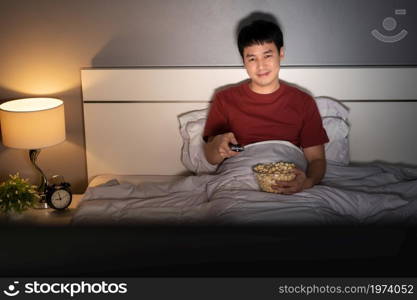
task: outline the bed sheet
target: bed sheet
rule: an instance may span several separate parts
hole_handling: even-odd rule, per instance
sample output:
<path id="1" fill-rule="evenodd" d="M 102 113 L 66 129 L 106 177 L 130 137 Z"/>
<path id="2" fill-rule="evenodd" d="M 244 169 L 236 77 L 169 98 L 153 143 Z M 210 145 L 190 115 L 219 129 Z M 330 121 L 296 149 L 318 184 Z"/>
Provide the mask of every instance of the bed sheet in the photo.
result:
<path id="1" fill-rule="evenodd" d="M 98 224 L 208 224 L 277 225 L 392 224 L 400 224 L 415 225 L 417 220 L 417 168 L 395 166 L 381 163 L 345 166 L 333 163 L 328 164 L 326 174 L 321 184 L 294 195 L 283 195 L 261 192 L 250 167 L 258 163 L 276 161 L 291 161 L 304 170 L 307 165 L 301 150 L 286 141 L 269 141 L 253 144 L 246 147 L 245 151 L 221 164 L 215 173 L 210 175 L 190 176 L 146 178 L 132 177 L 130 182 L 119 178 L 102 177 L 100 186 L 98 180 L 88 188 L 73 218 L 73 225 Z"/>

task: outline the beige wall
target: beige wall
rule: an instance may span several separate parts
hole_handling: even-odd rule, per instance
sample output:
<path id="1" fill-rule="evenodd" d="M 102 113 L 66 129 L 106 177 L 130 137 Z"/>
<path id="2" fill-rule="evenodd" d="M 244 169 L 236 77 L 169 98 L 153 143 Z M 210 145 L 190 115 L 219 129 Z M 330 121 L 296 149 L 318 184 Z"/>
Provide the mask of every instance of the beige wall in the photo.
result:
<path id="1" fill-rule="evenodd" d="M 39 164 L 48 177 L 57 174 L 63 175 L 72 185 L 75 192 L 83 192 L 87 184 L 80 75 L 80 68 L 97 67 L 168 66 L 197 65 L 240 65 L 240 59 L 234 44 L 234 25 L 244 16 L 260 6 L 251 0 L 237 1 L 176 0 L 172 1 L 158 0 L 31 0 L 20 1 L 10 0 L 0 0 L 0 102 L 23 97 L 44 96 L 57 97 L 63 100 L 65 105 L 67 140 L 62 144 L 43 150 L 38 159 Z M 33 183 L 38 183 L 38 175 L 32 167 L 25 151 L 5 148 L 0 142 L 0 181 L 4 180 L 11 174 L 18 172 L 25 178 L 30 178 Z M 202 22 L 202 18 L 206 18 L 210 22 Z"/>
<path id="2" fill-rule="evenodd" d="M 65 105 L 67 139 L 64 143 L 42 150 L 38 160 L 40 166 L 48 177 L 57 174 L 63 175 L 72 185 L 76 193 L 83 192 L 87 184 L 84 139 L 80 69 L 90 67 L 112 67 L 166 65 L 194 65 L 198 62 L 209 65 L 239 64 L 240 60 L 234 47 L 233 34 L 234 27 L 224 30 L 224 19 L 212 12 L 229 11 L 233 17 L 226 22 L 234 22 L 255 8 L 255 4 L 247 4 L 245 9 L 233 10 L 234 2 L 179 0 L 172 1 L 156 0 L 74 0 L 70 1 L 58 0 L 0 0 L 0 104 L 8 100 L 25 97 L 46 96 L 61 98 Z M 34 183 L 38 183 L 39 177 L 32 167 L 25 151 L 6 148 L 0 143 L 0 181 L 17 172 Z M 222 56 L 214 55 L 206 56 L 207 46 L 201 43 L 201 30 L 209 35 L 228 39 L 230 43 L 219 43 L 212 39 L 207 40 L 211 46 L 211 51 L 218 52 L 223 48 L 227 49 Z M 212 26 L 212 23 L 199 23 L 203 11 L 205 16 L 220 26 Z"/>
<path id="3" fill-rule="evenodd" d="M 89 15 L 93 12 L 80 0 L 71 5 L 63 5 L 64 1 L 1 1 L 0 8 L 0 102 L 16 98 L 38 96 L 51 96 L 60 98 L 64 101 L 65 107 L 67 140 L 63 143 L 43 150 L 39 156 L 38 161 L 40 166 L 48 177 L 57 174 L 63 175 L 72 185 L 76 193 L 82 192 L 86 186 L 86 173 L 83 124 L 80 82 L 80 68 L 92 66 L 92 59 L 113 34 L 117 28 L 117 24 L 109 24 L 108 21 L 115 13 L 114 9 L 104 8 L 92 23 Z M 33 183 L 37 183 L 38 177 L 35 170 L 31 166 L 26 151 L 22 150 L 9 149 L 0 145 L 0 181 L 5 180 L 9 174 L 19 172 L 24 178 L 30 178 Z"/>

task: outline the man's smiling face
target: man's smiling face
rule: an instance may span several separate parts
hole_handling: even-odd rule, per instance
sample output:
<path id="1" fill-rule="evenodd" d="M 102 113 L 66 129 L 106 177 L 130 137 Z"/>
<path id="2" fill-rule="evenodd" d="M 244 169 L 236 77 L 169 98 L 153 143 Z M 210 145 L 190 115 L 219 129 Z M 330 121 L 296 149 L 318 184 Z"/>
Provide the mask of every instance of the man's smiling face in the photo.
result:
<path id="1" fill-rule="evenodd" d="M 278 79 L 280 67 L 280 62 L 284 55 L 282 47 L 279 52 L 274 42 L 268 42 L 270 43 L 256 44 L 244 48 L 243 55 L 243 62 L 248 74 L 251 79 L 250 88 L 255 92 L 262 94 L 272 93 L 279 88 L 279 81 Z"/>

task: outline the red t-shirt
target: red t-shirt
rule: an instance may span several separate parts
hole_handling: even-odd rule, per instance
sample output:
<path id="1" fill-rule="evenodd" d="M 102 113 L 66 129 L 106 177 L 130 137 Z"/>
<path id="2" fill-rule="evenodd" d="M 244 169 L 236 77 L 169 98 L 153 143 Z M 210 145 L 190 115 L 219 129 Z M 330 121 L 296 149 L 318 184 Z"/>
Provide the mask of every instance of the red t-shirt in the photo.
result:
<path id="1" fill-rule="evenodd" d="M 233 132 L 239 144 L 245 145 L 266 140 L 283 140 L 288 141 L 299 147 L 305 148 L 326 143 L 329 141 L 325 130 L 322 124 L 322 120 L 314 100 L 310 95 L 284 83 L 280 82 L 280 89 L 270 94 L 257 94 L 249 88 L 249 81 L 221 91 L 216 94 L 210 108 L 203 135 L 204 138 L 228 132 Z"/>

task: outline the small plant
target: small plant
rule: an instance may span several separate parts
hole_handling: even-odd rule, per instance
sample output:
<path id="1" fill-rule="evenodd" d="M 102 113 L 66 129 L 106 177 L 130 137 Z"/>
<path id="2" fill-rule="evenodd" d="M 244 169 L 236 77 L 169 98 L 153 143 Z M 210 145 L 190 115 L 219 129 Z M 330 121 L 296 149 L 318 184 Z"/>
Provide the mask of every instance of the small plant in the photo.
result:
<path id="1" fill-rule="evenodd" d="M 0 184 L 0 211 L 7 214 L 13 211 L 19 213 L 25 210 L 30 207 L 34 207 L 35 200 L 39 198 L 39 196 L 36 190 L 36 186 L 29 184 L 27 179 L 21 179 L 18 172 L 16 175 L 9 175 L 10 179 Z"/>

